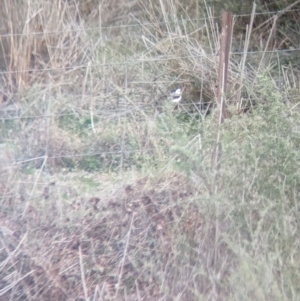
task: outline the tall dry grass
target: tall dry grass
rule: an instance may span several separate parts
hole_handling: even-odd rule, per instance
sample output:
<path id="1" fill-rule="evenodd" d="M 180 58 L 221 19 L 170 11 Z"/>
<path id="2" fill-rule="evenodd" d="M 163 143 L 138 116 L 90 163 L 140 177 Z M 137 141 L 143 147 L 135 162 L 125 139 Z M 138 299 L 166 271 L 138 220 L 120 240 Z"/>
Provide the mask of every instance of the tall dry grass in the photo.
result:
<path id="1" fill-rule="evenodd" d="M 0 141 L 1 178 L 0 185 L 0 300 L 295 300 L 299 297 L 298 246 L 299 123 L 297 70 L 291 65 L 282 65 L 277 56 L 278 69 L 274 68 L 274 59 L 267 54 L 267 40 L 262 40 L 262 52 L 251 56 L 252 38 L 256 35 L 254 22 L 248 29 L 244 44 L 234 37 L 231 45 L 242 53 L 231 57 L 227 100 L 230 116 L 221 129 L 215 124 L 214 111 L 207 115 L 208 104 L 215 102 L 219 44 L 219 25 L 207 4 L 195 6 L 195 1 L 114 2 L 104 2 L 88 7 L 94 2 L 5 1 L 2 7 L 1 40 L 2 95 Z M 212 163 L 218 132 L 221 136 L 222 153 L 218 178 Z M 179 86 L 185 90 L 183 102 L 174 107 L 168 98 L 169 92 Z"/>

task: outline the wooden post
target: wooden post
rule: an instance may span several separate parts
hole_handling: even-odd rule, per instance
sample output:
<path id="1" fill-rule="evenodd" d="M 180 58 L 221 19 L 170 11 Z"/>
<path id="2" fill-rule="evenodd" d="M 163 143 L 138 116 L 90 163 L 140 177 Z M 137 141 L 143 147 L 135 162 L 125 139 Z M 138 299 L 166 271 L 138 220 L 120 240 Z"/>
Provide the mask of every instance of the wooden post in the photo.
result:
<path id="1" fill-rule="evenodd" d="M 226 116 L 226 106 L 225 102 L 227 82 L 228 76 L 229 58 L 231 42 L 232 34 L 232 13 L 228 12 L 222 12 L 222 31 L 220 41 L 219 67 L 218 73 L 217 102 L 218 102 L 219 116 L 218 124 L 219 126 L 223 124 Z M 216 147 L 213 158 L 213 168 L 216 168 L 216 179 L 218 176 L 218 171 L 220 168 L 220 160 L 222 152 L 222 146 L 220 141 L 221 137 L 221 130 L 219 127 L 217 136 Z"/>
<path id="2" fill-rule="evenodd" d="M 216 147 L 213 158 L 213 167 L 215 170 L 215 177 L 214 182 L 212 187 L 212 191 L 218 191 L 219 187 L 220 179 L 220 160 L 222 155 L 221 132 L 221 126 L 224 122 L 226 115 L 226 107 L 225 102 L 227 82 L 228 76 L 229 58 L 231 42 L 232 32 L 232 14 L 229 12 L 222 12 L 222 31 L 221 35 L 219 61 L 218 80 L 217 99 L 219 112 L 218 131 L 217 136 Z M 215 246 L 217 246 L 219 241 L 219 207 L 217 204 L 216 207 L 215 236 Z M 218 256 L 217 247 L 215 247 L 214 252 L 214 264 L 217 268 L 218 264 Z"/>
<path id="3" fill-rule="evenodd" d="M 217 97 L 218 103 L 220 110 L 220 118 L 219 123 L 222 124 L 226 116 L 226 106 L 224 97 L 226 92 L 228 75 L 229 59 L 230 50 L 232 35 L 232 13 L 228 12 L 222 12 L 222 28 L 220 50 L 219 59 L 218 82 Z"/>

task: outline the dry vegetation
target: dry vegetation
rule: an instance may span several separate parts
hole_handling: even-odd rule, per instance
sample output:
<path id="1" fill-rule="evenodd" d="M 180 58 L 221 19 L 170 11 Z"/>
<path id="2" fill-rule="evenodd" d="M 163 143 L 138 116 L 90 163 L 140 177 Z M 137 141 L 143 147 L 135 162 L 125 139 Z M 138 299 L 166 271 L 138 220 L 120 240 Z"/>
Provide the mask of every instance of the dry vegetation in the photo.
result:
<path id="1" fill-rule="evenodd" d="M 234 2 L 215 1 L 209 4 L 190 0 L 120 1 L 4 0 L 0 10 L 0 239 L 0 300 L 58 300 L 138 300 L 225 300 L 299 300 L 300 263 L 299 216 L 299 100 L 299 58 L 294 50 L 299 48 L 299 11 L 294 10 L 298 1 L 258 2 L 257 12 L 282 10 L 275 27 L 272 15 L 257 15 L 252 26 L 245 30 L 251 16 L 236 17 L 232 50 L 236 53 L 231 56 L 227 101 L 229 116 L 221 128 L 216 124 L 215 111 L 208 109 L 215 105 L 215 90 L 218 65 L 220 10 L 226 8 L 237 14 L 250 14 L 252 9 L 246 1 Z M 178 107 L 168 100 L 170 90 L 179 87 L 184 88 L 184 100 Z M 219 170 L 212 164 L 218 133 L 223 147 Z"/>

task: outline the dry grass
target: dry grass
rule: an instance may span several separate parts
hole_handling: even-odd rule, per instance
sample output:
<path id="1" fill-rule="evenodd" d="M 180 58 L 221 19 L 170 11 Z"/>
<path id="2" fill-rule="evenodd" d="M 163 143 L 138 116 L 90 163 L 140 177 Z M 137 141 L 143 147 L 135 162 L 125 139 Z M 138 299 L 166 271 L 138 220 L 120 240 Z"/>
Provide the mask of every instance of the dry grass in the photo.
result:
<path id="1" fill-rule="evenodd" d="M 93 1 L 5 1 L 1 8 L 1 39 L 0 62 L 1 69 L 0 138 L 0 300 L 281 300 L 297 300 L 299 295 L 299 240 L 298 236 L 299 162 L 299 73 L 292 63 L 286 66 L 280 56 L 274 69 L 274 58 L 268 54 L 272 32 L 261 40 L 261 53 L 253 53 L 252 37 L 261 37 L 256 19 L 241 39 L 239 23 L 231 47 L 242 53 L 231 56 L 227 102 L 230 115 L 221 129 L 215 124 L 214 111 L 207 115 L 205 111 L 215 100 L 219 44 L 219 25 L 205 4 L 196 6 L 195 1 L 176 1 L 106 1 L 95 7 Z M 218 130 L 221 134 L 222 153 L 218 177 L 212 163 Z M 184 90 L 183 102 L 176 107 L 168 101 L 169 92 L 179 86 Z"/>

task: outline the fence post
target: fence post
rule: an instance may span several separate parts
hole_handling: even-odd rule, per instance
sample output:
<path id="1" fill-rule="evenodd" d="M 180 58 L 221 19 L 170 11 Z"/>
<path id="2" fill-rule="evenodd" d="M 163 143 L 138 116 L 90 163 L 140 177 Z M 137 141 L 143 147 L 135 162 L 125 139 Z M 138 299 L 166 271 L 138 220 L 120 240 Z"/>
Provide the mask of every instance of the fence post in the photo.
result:
<path id="1" fill-rule="evenodd" d="M 219 66 L 218 74 L 217 93 L 217 99 L 219 112 L 219 116 L 218 125 L 223 124 L 226 116 L 226 107 L 225 100 L 228 75 L 229 59 L 230 50 L 232 35 L 232 21 L 233 17 L 231 12 L 222 12 L 222 29 L 220 41 Z M 213 167 L 216 168 L 217 173 L 216 176 L 218 175 L 218 171 L 220 167 L 220 160 L 222 151 L 222 147 L 220 141 L 221 131 L 220 127 L 218 130 L 216 147 L 214 157 Z"/>
<path id="2" fill-rule="evenodd" d="M 225 96 L 227 86 L 228 74 L 229 60 L 230 50 L 232 35 L 232 21 L 233 17 L 231 12 L 222 12 L 222 28 L 220 46 L 219 62 L 218 79 L 217 99 L 220 110 L 220 118 L 219 123 L 222 124 L 226 116 L 226 106 L 224 98 Z"/>

